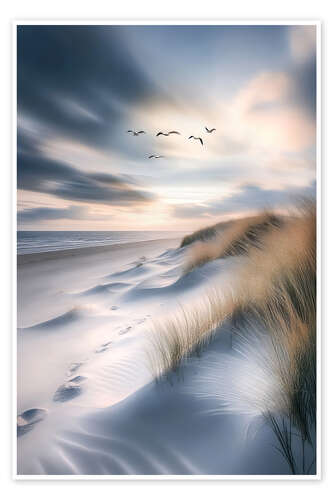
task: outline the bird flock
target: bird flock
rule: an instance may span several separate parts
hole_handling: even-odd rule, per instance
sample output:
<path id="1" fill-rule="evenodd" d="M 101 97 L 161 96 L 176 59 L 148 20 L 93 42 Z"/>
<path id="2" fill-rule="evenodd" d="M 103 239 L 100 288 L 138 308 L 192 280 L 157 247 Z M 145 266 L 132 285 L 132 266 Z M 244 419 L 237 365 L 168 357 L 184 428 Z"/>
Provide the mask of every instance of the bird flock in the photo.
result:
<path id="1" fill-rule="evenodd" d="M 181 135 L 181 133 L 175 130 L 172 130 L 168 132 L 159 131 L 156 135 L 156 137 L 163 136 L 167 137 L 171 135 Z M 143 130 L 138 131 L 132 130 L 128 130 L 127 133 L 129 133 L 133 135 L 134 136 L 138 136 L 142 134 L 146 134 L 147 133 Z M 202 137 L 197 137 L 192 135 L 187 139 L 192 139 L 200 142 L 202 146 L 204 145 L 204 141 L 203 141 Z M 157 159 L 164 158 L 164 155 L 152 154 L 148 156 L 148 159 Z M 205 127 L 205 129 L 206 133 L 210 134 L 217 130 L 215 129 L 217 128 L 211 128 Z"/>

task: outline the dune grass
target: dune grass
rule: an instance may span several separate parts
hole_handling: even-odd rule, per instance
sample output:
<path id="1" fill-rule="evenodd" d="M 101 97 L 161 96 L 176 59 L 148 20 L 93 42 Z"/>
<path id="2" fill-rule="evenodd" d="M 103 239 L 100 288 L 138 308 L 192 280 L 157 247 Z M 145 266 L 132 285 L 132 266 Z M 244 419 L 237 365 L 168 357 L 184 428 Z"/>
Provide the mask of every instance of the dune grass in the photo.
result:
<path id="1" fill-rule="evenodd" d="M 293 474 L 307 474 L 315 460 L 315 450 L 314 441 L 316 422 L 316 333 L 315 310 L 309 306 L 307 318 L 303 318 L 298 309 L 290 299 L 289 289 L 279 291 L 282 295 L 284 303 L 275 305 L 268 303 L 256 311 L 258 318 L 268 334 L 271 345 L 269 356 L 270 377 L 273 377 L 279 390 L 283 404 L 273 408 L 273 401 L 268 398 L 266 408 L 262 409 L 262 414 L 272 429 L 279 443 L 278 449 L 287 462 Z M 309 464 L 305 456 L 305 447 L 307 443 L 311 449 L 310 457 L 312 457 Z M 294 449 L 301 442 L 301 459 L 296 458 Z"/>
<path id="2" fill-rule="evenodd" d="M 211 368 L 210 383 L 205 385 L 208 394 L 212 386 L 214 398 L 217 395 L 230 410 L 239 411 L 244 405 L 249 413 L 259 411 L 271 427 L 278 441 L 278 448 L 287 462 L 293 474 L 307 474 L 315 462 L 315 452 L 314 439 L 316 423 L 316 220 L 314 206 L 308 205 L 303 207 L 298 217 L 293 217 L 281 228 L 276 227 L 262 238 L 260 247 L 252 248 L 249 252 L 246 261 L 238 276 L 240 286 L 233 295 L 235 324 L 234 335 L 241 337 L 236 350 L 242 353 L 242 367 L 237 372 L 238 361 L 233 363 L 234 376 L 241 371 L 243 380 L 247 382 L 242 384 L 231 376 L 227 384 L 225 380 L 225 373 L 230 361 L 222 361 Z M 307 463 L 304 450 L 306 445 L 312 449 L 312 461 Z M 302 450 L 301 459 L 295 457 L 294 449 L 300 441 Z M 255 331 L 255 338 L 260 340 L 259 345 L 252 337 L 246 338 L 243 332 Z M 258 324 L 261 331 L 265 331 L 265 340 L 257 334 Z M 256 388 L 249 390 L 251 386 Z"/>
<path id="3" fill-rule="evenodd" d="M 193 304 L 181 307 L 177 313 L 155 327 L 151 338 L 151 366 L 155 377 L 159 379 L 179 370 L 181 363 L 196 352 L 200 353 L 214 335 L 216 330 L 225 320 L 233 318 L 233 334 L 236 340 L 235 348 L 240 358 L 220 358 L 208 368 L 208 378 L 202 380 L 200 396 L 218 398 L 224 411 L 246 412 L 251 416 L 262 414 L 276 436 L 279 451 L 287 462 L 293 474 L 307 474 L 315 461 L 316 391 L 316 216 L 314 203 L 309 202 L 303 204 L 296 215 L 284 218 L 282 223 L 266 213 L 259 219 L 238 223 L 223 240 L 219 235 L 208 242 L 192 244 L 193 249 L 199 244 L 205 251 L 206 261 L 240 252 L 244 257 L 230 289 L 220 291 L 215 289 L 208 291 L 200 306 Z M 305 447 L 312 449 L 313 459 L 309 464 L 304 454 Z M 294 451 L 300 441 L 303 452 L 301 459 Z M 196 265 L 203 262 L 196 257 L 193 261 Z M 230 379 L 226 376 L 230 364 Z M 237 379 L 237 373 L 243 375 Z"/>
<path id="4" fill-rule="evenodd" d="M 220 325 L 221 321 L 232 315 L 232 305 L 228 294 L 216 289 L 213 289 L 197 303 L 186 306 L 179 304 L 177 310 L 170 316 L 152 321 L 152 328 L 149 333 L 148 340 L 147 354 L 151 371 L 156 381 L 163 379 L 172 380 L 172 374 L 180 374 L 180 370 L 181 364 L 194 355 L 200 356 L 201 352 L 214 336 L 216 328 Z M 230 304 L 229 309 L 226 303 L 228 299 Z"/>
<path id="5" fill-rule="evenodd" d="M 205 241 L 215 237 L 218 233 L 221 230 L 225 227 L 226 227 L 228 223 L 218 223 L 218 224 L 211 226 L 206 227 L 194 232 L 194 233 L 187 235 L 182 239 L 181 243 L 180 248 L 182 248 L 194 242 L 199 241 Z"/>
<path id="6" fill-rule="evenodd" d="M 223 226 L 215 227 L 215 234 L 208 239 L 197 238 L 195 233 L 186 238 L 192 239 L 190 247 L 187 252 L 187 257 L 185 267 L 185 272 L 188 272 L 196 267 L 200 266 L 209 261 L 230 256 L 241 255 L 247 254 L 251 247 L 257 247 L 261 245 L 262 236 L 273 228 L 280 228 L 283 223 L 283 219 L 269 212 L 265 212 L 257 216 L 244 218 L 229 222 Z"/>

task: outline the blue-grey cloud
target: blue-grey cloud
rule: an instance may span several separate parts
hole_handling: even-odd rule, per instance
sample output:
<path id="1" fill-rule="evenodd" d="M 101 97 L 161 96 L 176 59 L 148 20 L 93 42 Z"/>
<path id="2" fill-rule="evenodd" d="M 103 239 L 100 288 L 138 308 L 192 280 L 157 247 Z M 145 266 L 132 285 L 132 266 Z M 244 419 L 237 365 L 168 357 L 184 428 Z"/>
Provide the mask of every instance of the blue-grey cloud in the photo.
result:
<path id="1" fill-rule="evenodd" d="M 142 203 L 151 201 L 154 195 L 139 189 L 131 185 L 128 177 L 124 178 L 110 174 L 86 173 L 81 171 L 66 164 L 43 157 L 32 154 L 24 154 L 20 153 L 18 156 L 18 181 L 17 185 L 19 189 L 28 190 L 50 194 L 66 200 L 89 202 L 106 204 L 111 205 L 128 205 L 134 203 Z"/>
<path id="2" fill-rule="evenodd" d="M 154 95 L 154 88 L 126 48 L 126 41 L 123 36 L 121 27 L 98 26 L 19 26 L 17 32 L 17 55 L 18 61 L 17 82 L 18 110 L 34 117 L 52 130 L 56 130 L 90 144 L 106 147 L 110 138 L 110 129 L 115 128 L 121 117 L 121 103 L 128 105 Z"/>
<path id="3" fill-rule="evenodd" d="M 22 224 L 53 220 L 69 219 L 72 220 L 85 220 L 88 218 L 88 214 L 87 210 L 83 207 L 75 206 L 71 206 L 66 208 L 40 207 L 35 208 L 31 209 L 27 209 L 18 211 L 17 216 L 18 223 Z"/>
<path id="4" fill-rule="evenodd" d="M 212 85 L 223 93 L 233 93 L 247 80 L 257 72 L 276 69 L 276 65 L 282 66 L 289 52 L 288 27 L 283 25 L 269 26 L 260 25 L 256 26 L 236 25 L 229 26 L 209 25 L 185 25 L 171 26 L 135 26 L 127 27 L 126 34 L 131 46 L 135 47 L 142 63 L 154 67 L 154 73 L 166 88 L 170 87 L 180 93 L 183 99 L 191 93 L 199 93 L 201 99 L 207 98 Z"/>
<path id="5" fill-rule="evenodd" d="M 295 91 L 292 96 L 295 103 L 305 107 L 314 117 L 316 113 L 316 56 L 314 55 L 301 64 L 295 65 L 291 71 L 291 75 L 293 76 L 295 84 Z"/>
<path id="6" fill-rule="evenodd" d="M 207 202 L 208 203 L 197 205 L 182 205 L 174 207 L 173 211 L 173 215 L 178 218 L 201 218 L 221 216 L 246 211 L 252 211 L 262 209 L 270 209 L 281 208 L 293 205 L 303 198 L 315 198 L 316 192 L 316 183 L 314 182 L 306 187 L 283 189 L 263 189 L 255 185 L 246 185 L 238 192 L 224 199 L 219 199 Z"/>
<path id="7" fill-rule="evenodd" d="M 316 82 L 317 70 L 316 65 L 317 61 L 316 54 L 316 27 L 296 26 L 289 26 L 288 31 L 289 42 L 297 32 L 301 37 L 298 41 L 303 53 L 302 56 L 295 54 L 295 47 L 291 52 L 291 60 L 288 71 L 294 82 L 294 91 L 290 97 L 290 103 L 299 105 L 306 109 L 315 118 L 316 110 Z M 305 38 L 302 42 L 302 37 L 308 37 L 311 36 L 311 42 Z M 306 31 L 301 35 L 305 27 Z"/>

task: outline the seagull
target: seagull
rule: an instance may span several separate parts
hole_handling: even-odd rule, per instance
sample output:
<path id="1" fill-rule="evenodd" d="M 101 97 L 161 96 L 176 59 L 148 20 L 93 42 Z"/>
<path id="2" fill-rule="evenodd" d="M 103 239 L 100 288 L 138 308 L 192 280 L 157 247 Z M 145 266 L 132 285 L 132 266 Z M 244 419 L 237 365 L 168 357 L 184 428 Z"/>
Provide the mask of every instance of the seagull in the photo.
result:
<path id="1" fill-rule="evenodd" d="M 172 134 L 182 135 L 177 131 L 170 131 L 166 133 L 162 132 L 158 132 L 156 135 L 156 137 L 161 136 L 159 135 L 168 136 Z"/>
<path id="2" fill-rule="evenodd" d="M 216 131 L 216 128 L 208 129 L 206 126 L 205 129 L 207 133 L 213 133 L 211 132 Z"/>
<path id="3" fill-rule="evenodd" d="M 196 137 L 192 135 L 192 137 L 191 135 L 188 139 L 194 138 L 192 139 L 198 140 L 200 141 L 202 146 L 203 146 L 203 141 L 201 137 Z"/>
<path id="4" fill-rule="evenodd" d="M 138 136 L 140 134 L 145 134 L 145 131 L 142 130 L 137 132 L 132 130 L 129 130 L 126 132 L 134 134 L 132 135 L 134 136 Z"/>
<path id="5" fill-rule="evenodd" d="M 155 158 L 153 159 L 163 158 L 165 157 L 161 155 L 157 155 L 153 154 L 154 155 L 150 155 L 148 158 L 150 159 Z"/>

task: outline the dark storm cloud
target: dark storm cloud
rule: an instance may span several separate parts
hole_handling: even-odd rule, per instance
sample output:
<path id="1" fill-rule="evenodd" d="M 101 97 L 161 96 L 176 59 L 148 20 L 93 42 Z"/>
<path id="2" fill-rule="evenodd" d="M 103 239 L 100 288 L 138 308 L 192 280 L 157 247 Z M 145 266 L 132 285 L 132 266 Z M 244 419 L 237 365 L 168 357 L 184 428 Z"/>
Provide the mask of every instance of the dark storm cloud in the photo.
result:
<path id="1" fill-rule="evenodd" d="M 30 136 L 27 134 L 22 130 L 18 129 L 17 138 L 17 149 L 18 153 L 27 154 L 36 154 L 38 151 L 38 147 L 39 141 L 35 140 Z"/>
<path id="2" fill-rule="evenodd" d="M 56 161 L 33 154 L 18 154 L 18 188 L 28 190 L 50 194 L 67 200 L 86 201 L 114 205 L 120 205 L 152 201 L 152 194 L 139 190 L 131 186 L 128 178 L 124 178 L 110 174 L 85 173 L 64 163 Z"/>
<path id="3" fill-rule="evenodd" d="M 316 193 L 316 184 L 312 182 L 309 186 L 301 188 L 291 188 L 283 190 L 266 190 L 254 185 L 246 185 L 237 193 L 225 199 L 211 201 L 205 204 L 197 205 L 185 205 L 174 208 L 173 215 L 178 218 L 198 218 L 230 214 L 237 212 L 248 211 L 266 208 L 271 209 L 292 205 L 299 200 L 305 197 L 314 198 Z"/>
<path id="4" fill-rule="evenodd" d="M 40 207 L 31 209 L 21 210 L 17 214 L 18 223 L 30 223 L 43 221 L 48 220 L 52 220 L 67 219 L 76 220 L 80 219 L 83 220 L 87 219 L 87 212 L 85 208 L 81 207 L 73 206 L 65 208 L 60 208 Z"/>
<path id="5" fill-rule="evenodd" d="M 110 133 L 121 117 L 121 104 L 130 105 L 153 94 L 154 89 L 137 65 L 127 49 L 122 27 L 94 26 L 19 26 L 17 32 L 17 78 L 18 110 L 36 119 L 52 130 L 57 130 L 63 134 L 68 134 L 77 139 L 95 146 L 107 147 L 110 140 Z"/>
<path id="6" fill-rule="evenodd" d="M 301 64 L 295 65 L 291 72 L 294 78 L 295 84 L 295 93 L 293 97 L 297 103 L 304 107 L 314 116 L 316 112 L 316 58 L 314 54 L 310 59 Z"/>
<path id="7" fill-rule="evenodd" d="M 304 188 L 272 189 L 263 189 L 258 186 L 252 185 L 245 185 L 240 192 L 232 196 L 225 201 L 219 202 L 212 206 L 213 213 L 218 214 L 220 210 L 224 210 L 226 212 L 231 212 L 263 208 L 275 208 L 294 203 L 299 198 L 305 196 L 315 196 L 315 185 L 311 184 L 310 186 Z"/>
<path id="8" fill-rule="evenodd" d="M 316 41 L 313 39 L 313 46 L 309 46 L 306 37 L 302 44 L 304 48 L 308 46 L 308 52 L 301 57 L 292 53 L 294 52 L 291 48 L 291 53 L 292 57 L 288 67 L 288 74 L 292 77 L 294 84 L 294 90 L 289 101 L 289 104 L 294 105 L 299 105 L 309 112 L 314 119 L 316 112 L 316 82 L 317 72 L 316 65 L 317 61 L 316 56 Z M 289 26 L 286 34 L 290 44 L 290 42 L 294 32 L 304 29 L 304 26 Z M 310 30 L 318 30 L 313 26 L 306 29 Z M 300 40 L 297 44 L 301 44 Z"/>

